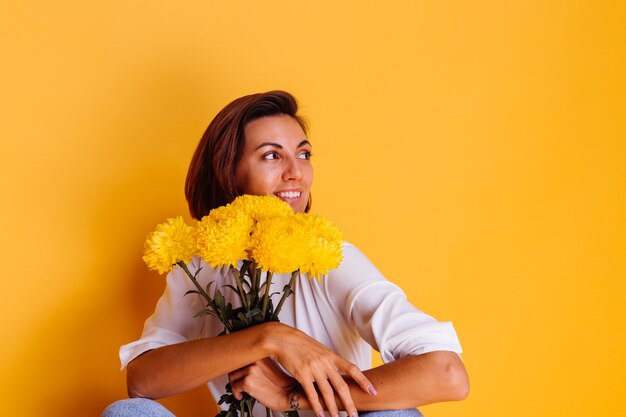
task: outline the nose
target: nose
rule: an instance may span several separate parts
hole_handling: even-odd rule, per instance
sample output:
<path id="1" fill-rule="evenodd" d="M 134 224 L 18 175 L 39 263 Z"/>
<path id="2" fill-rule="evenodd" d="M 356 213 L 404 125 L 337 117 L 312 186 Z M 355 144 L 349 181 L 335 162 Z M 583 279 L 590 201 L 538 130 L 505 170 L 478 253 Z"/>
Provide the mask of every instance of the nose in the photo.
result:
<path id="1" fill-rule="evenodd" d="M 302 179 L 302 169 L 297 158 L 291 158 L 287 160 L 283 174 L 283 179 L 286 181 L 296 181 Z"/>

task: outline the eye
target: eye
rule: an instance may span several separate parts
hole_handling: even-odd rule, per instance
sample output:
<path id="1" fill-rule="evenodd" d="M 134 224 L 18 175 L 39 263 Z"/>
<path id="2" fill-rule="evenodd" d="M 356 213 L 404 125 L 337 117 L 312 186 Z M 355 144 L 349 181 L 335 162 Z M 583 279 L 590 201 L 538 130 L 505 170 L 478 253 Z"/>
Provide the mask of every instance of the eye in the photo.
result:
<path id="1" fill-rule="evenodd" d="M 274 160 L 278 158 L 278 153 L 274 151 L 272 151 L 263 155 L 263 158 L 266 160 Z"/>
<path id="2" fill-rule="evenodd" d="M 312 156 L 313 155 L 310 150 L 309 152 L 308 150 L 306 151 L 301 152 L 298 156 L 299 159 L 302 159 L 309 160 Z"/>

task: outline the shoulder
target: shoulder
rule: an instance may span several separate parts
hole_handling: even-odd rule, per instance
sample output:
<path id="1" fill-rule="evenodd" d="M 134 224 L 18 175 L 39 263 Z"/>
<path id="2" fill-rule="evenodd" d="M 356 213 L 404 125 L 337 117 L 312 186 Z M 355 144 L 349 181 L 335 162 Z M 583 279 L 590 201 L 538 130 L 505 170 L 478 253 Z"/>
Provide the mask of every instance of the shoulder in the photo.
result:
<path id="1" fill-rule="evenodd" d="M 404 294 L 400 288 L 386 278 L 382 274 L 364 253 L 354 245 L 348 242 L 344 242 L 343 262 L 335 269 L 330 271 L 327 277 L 325 277 L 322 284 L 328 297 L 338 306 L 339 311 L 352 321 L 355 316 L 355 311 L 362 316 L 371 316 L 384 300 L 396 299 L 401 300 L 405 298 Z"/>
<path id="2" fill-rule="evenodd" d="M 343 245 L 343 258 L 342 262 L 339 267 L 349 265 L 354 262 L 362 262 L 365 260 L 369 261 L 363 253 L 353 244 L 344 240 Z"/>
<path id="3" fill-rule="evenodd" d="M 364 253 L 354 245 L 348 242 L 344 242 L 343 247 L 343 259 L 340 265 L 335 269 L 330 271 L 325 282 L 331 294 L 345 296 L 353 295 L 363 289 L 367 287 L 382 285 L 386 286 L 391 284 L 382 274 Z"/>
<path id="4" fill-rule="evenodd" d="M 367 256 L 352 243 L 344 241 L 343 246 L 343 260 L 337 268 L 329 272 L 329 277 L 339 275 L 343 276 L 350 275 L 359 275 L 363 278 L 362 274 L 365 273 L 372 275 L 381 276 L 379 272 Z"/>

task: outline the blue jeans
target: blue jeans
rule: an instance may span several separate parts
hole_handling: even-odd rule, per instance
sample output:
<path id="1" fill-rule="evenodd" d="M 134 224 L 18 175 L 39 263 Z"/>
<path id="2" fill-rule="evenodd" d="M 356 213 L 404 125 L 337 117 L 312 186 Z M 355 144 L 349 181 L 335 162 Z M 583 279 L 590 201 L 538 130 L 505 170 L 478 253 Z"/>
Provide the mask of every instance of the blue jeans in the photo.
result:
<path id="1" fill-rule="evenodd" d="M 130 398 L 132 399 L 121 400 L 113 403 L 104 410 L 101 417 L 176 417 L 172 413 L 163 406 L 157 402 L 152 400 L 141 398 Z M 359 417 L 423 417 L 423 415 L 418 409 L 409 409 L 405 410 L 368 411 L 359 413 Z"/>

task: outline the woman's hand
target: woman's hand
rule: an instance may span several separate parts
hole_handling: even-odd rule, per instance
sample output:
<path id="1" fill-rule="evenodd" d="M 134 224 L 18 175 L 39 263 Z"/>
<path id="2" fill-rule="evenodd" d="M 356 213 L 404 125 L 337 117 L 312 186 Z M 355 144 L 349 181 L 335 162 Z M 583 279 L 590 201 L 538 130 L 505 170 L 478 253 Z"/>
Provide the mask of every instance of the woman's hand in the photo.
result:
<path id="1" fill-rule="evenodd" d="M 287 375 L 269 358 L 265 358 L 232 372 L 228 374 L 229 380 L 233 394 L 238 401 L 243 398 L 242 392 L 246 392 L 262 404 L 270 409 L 278 411 L 290 410 L 289 398 L 291 391 L 297 384 L 297 380 Z"/>
<path id="2" fill-rule="evenodd" d="M 268 332 L 268 343 L 273 344 L 270 349 L 272 358 L 282 365 L 301 385 L 313 409 L 318 416 L 323 417 L 323 408 L 315 386 L 315 383 L 327 408 L 331 417 L 337 416 L 339 409 L 334 397 L 336 392 L 348 416 L 356 416 L 357 411 L 350 393 L 349 388 L 341 374 L 347 375 L 352 378 L 364 392 L 375 395 L 376 391 L 370 382 L 357 366 L 339 356 L 325 346 L 310 337 L 300 330 L 275 322 L 272 332 Z"/>

